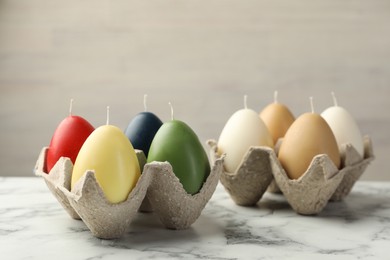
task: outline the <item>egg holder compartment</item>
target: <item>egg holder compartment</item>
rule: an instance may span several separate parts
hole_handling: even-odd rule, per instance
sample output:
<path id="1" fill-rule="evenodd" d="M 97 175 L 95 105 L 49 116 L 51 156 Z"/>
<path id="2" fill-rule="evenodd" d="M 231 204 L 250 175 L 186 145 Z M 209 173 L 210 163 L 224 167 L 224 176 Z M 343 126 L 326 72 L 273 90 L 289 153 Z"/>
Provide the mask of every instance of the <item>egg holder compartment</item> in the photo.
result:
<path id="1" fill-rule="evenodd" d="M 374 158 L 371 140 L 367 135 L 364 139 L 364 158 L 361 157 L 353 146 L 349 144 L 341 146 L 341 155 L 342 167 L 339 171 L 327 155 L 323 154 L 315 156 L 312 161 L 307 170 L 299 179 L 293 180 L 289 178 L 280 163 L 273 149 L 266 147 L 250 147 L 244 156 L 235 173 L 230 173 L 223 170 L 220 176 L 220 181 L 236 204 L 244 206 L 255 205 L 261 198 L 271 183 L 273 179 L 294 211 L 303 215 L 319 214 L 327 204 L 329 200 L 338 200 L 342 199 L 349 194 L 354 184 L 363 173 L 367 166 Z M 217 143 L 213 140 L 208 140 L 212 161 L 219 158 L 217 151 Z"/>
<path id="2" fill-rule="evenodd" d="M 142 151 L 135 150 L 140 164 L 144 164 L 143 171 L 134 189 L 130 193 L 126 201 L 115 204 L 109 202 L 106 198 L 92 171 L 87 171 L 70 191 L 70 187 L 73 164 L 69 158 L 61 157 L 51 170 L 49 174 L 45 173 L 46 159 L 48 148 L 44 147 L 40 154 L 35 167 L 35 175 L 43 177 L 49 189 L 72 218 L 83 220 L 94 236 L 105 239 L 114 239 L 123 236 L 128 230 L 144 199 L 147 198 L 154 212 L 166 228 L 173 229 L 185 229 L 190 227 L 197 219 L 215 191 L 223 165 L 223 157 L 216 159 L 213 164 L 210 174 L 198 194 L 192 195 L 187 193 L 173 171 L 171 165 L 167 162 L 154 162 L 145 164 L 146 159 Z"/>
<path id="3" fill-rule="evenodd" d="M 371 161 L 375 159 L 372 142 L 369 136 L 364 136 L 364 156 L 363 158 L 351 144 L 344 144 L 341 148 L 341 167 L 351 167 L 350 171 L 346 172 L 342 181 L 335 191 L 330 199 L 332 201 L 339 201 L 345 198 L 349 194 L 357 180 L 359 179 L 366 169 Z"/>
<path id="4" fill-rule="evenodd" d="M 273 179 L 267 189 L 267 191 L 273 193 L 277 193 L 281 194 L 282 192 L 278 186 L 274 178 Z M 276 154 L 278 154 L 280 146 L 283 140 L 283 138 L 279 138 L 276 143 L 274 147 L 274 150 Z"/>
<path id="5" fill-rule="evenodd" d="M 270 166 L 268 162 L 268 155 L 270 148 L 264 147 L 250 147 L 248 151 L 244 156 L 235 173 L 226 172 L 223 166 L 223 170 L 220 176 L 220 181 L 230 195 L 233 200 L 237 205 L 246 206 L 251 206 L 256 204 L 260 199 L 273 179 Z M 210 148 L 210 157 L 212 162 L 218 160 L 220 156 L 217 151 L 217 144 L 215 140 L 208 140 L 207 143 Z"/>

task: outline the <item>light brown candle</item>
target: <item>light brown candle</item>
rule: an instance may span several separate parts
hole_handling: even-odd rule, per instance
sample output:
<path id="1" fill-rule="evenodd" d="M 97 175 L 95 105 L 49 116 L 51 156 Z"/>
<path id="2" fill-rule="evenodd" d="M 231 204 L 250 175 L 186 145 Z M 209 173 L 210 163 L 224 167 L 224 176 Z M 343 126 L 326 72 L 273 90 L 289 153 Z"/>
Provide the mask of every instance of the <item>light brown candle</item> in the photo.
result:
<path id="1" fill-rule="evenodd" d="M 278 102 L 277 97 L 277 91 L 275 91 L 274 102 L 265 107 L 260 113 L 260 117 L 264 122 L 268 129 L 273 139 L 275 145 L 278 139 L 284 137 L 288 129 L 294 121 L 295 119 L 293 115 L 289 109 L 284 105 Z"/>
<path id="2" fill-rule="evenodd" d="M 297 179 L 305 173 L 314 157 L 320 154 L 327 154 L 338 169 L 340 166 L 340 155 L 337 143 L 334 135 L 331 129 L 325 120 L 318 114 L 314 112 L 313 105 L 311 113 L 306 113 L 297 118 L 293 124 L 291 125 L 284 138 L 280 148 L 278 157 L 289 178 L 293 179 Z"/>

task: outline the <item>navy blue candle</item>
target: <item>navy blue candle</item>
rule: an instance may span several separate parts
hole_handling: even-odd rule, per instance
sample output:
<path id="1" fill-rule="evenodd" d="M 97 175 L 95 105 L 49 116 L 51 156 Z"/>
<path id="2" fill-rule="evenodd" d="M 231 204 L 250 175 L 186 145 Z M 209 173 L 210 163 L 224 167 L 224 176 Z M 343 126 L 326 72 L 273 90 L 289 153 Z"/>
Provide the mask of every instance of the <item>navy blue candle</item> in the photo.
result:
<path id="1" fill-rule="evenodd" d="M 150 112 L 141 112 L 134 117 L 129 124 L 125 131 L 125 135 L 127 136 L 134 148 L 134 149 L 138 149 L 143 151 L 146 157 L 148 156 L 150 146 L 154 137 L 156 133 L 163 124 L 161 120 L 154 114 Z"/>

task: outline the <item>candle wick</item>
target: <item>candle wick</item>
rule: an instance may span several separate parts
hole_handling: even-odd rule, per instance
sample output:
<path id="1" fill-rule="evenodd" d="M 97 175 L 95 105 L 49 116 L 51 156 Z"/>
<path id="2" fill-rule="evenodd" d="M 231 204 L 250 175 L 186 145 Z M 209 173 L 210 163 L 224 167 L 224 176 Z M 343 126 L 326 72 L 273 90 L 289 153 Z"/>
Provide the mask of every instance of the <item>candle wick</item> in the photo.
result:
<path id="1" fill-rule="evenodd" d="M 247 109 L 247 95 L 244 95 L 244 108 Z"/>
<path id="2" fill-rule="evenodd" d="M 110 112 L 110 107 L 108 106 L 107 105 L 107 110 L 106 121 L 106 125 L 109 125 L 109 113 L 110 115 L 109 110 Z"/>
<path id="3" fill-rule="evenodd" d="M 144 94 L 144 111 L 147 112 L 147 94 Z"/>
<path id="4" fill-rule="evenodd" d="M 173 107 L 171 103 L 172 102 L 168 102 L 169 105 L 171 110 L 171 120 L 174 120 L 174 116 Z"/>
<path id="5" fill-rule="evenodd" d="M 274 103 L 278 103 L 278 91 L 274 91 Z"/>
<path id="6" fill-rule="evenodd" d="M 332 90 L 331 94 L 333 99 L 334 105 L 335 106 L 337 107 L 338 105 L 337 99 L 335 94 Z"/>
<path id="7" fill-rule="evenodd" d="M 70 101 L 69 115 L 70 116 L 72 116 L 72 111 L 73 103 L 74 99 L 72 97 Z"/>
<path id="8" fill-rule="evenodd" d="M 311 111 L 313 113 L 315 113 L 313 99 L 313 97 L 308 98 L 310 99 Z"/>

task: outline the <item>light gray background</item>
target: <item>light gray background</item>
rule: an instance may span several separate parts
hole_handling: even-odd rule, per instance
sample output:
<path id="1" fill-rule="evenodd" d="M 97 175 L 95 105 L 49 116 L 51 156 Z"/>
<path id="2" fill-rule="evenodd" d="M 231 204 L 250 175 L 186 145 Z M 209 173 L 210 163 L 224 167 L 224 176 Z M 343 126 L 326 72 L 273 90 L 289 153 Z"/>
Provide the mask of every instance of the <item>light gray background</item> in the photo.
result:
<path id="1" fill-rule="evenodd" d="M 111 123 L 124 129 L 132 117 L 143 109 L 143 94 L 149 94 L 148 109 L 167 121 L 171 117 L 167 101 L 173 102 L 176 118 L 187 122 L 196 132 L 203 143 L 210 138 L 217 138 L 229 116 L 243 106 L 243 95 L 248 94 L 248 106 L 258 111 L 272 101 L 274 89 L 279 91 L 279 100 L 289 106 L 296 116 L 309 110 L 309 96 L 314 96 L 316 110 L 320 112 L 332 104 L 330 92 L 335 91 L 341 104 L 351 112 L 364 133 L 372 137 L 377 158 L 361 178 L 375 180 L 390 180 L 388 172 L 390 145 L 389 139 L 390 121 L 390 0 L 355 1 L 337 0 L 217 1 L 213 0 L 203 1 L 196 0 L 182 1 L 164 0 L 158 1 L 58 0 L 0 0 L 0 175 L 19 176 L 30 176 L 41 148 L 49 143 L 56 126 L 67 115 L 70 98 L 75 98 L 74 113 L 85 117 L 96 127 L 105 123 L 107 105 L 111 105 Z"/>

